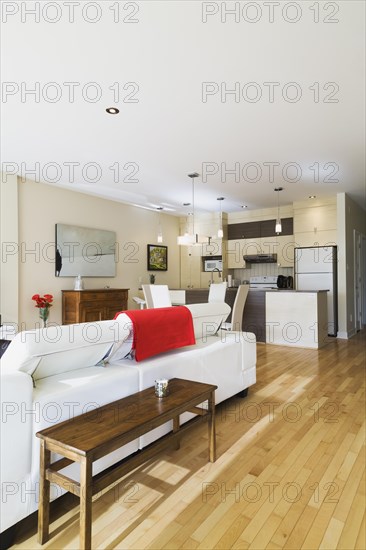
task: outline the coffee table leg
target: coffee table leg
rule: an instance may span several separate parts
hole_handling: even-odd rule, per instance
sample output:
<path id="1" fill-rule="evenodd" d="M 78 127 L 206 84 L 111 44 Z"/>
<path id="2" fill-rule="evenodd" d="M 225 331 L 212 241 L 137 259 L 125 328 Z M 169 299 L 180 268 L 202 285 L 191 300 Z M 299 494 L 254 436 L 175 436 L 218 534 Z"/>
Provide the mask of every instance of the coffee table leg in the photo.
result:
<path id="1" fill-rule="evenodd" d="M 81 470 L 80 471 L 80 550 L 90 550 L 91 548 L 92 515 L 92 462 L 87 457 L 83 457 L 80 466 Z"/>
<path id="2" fill-rule="evenodd" d="M 173 433 L 175 433 L 179 432 L 180 426 L 180 417 L 178 416 L 174 418 L 173 419 Z M 177 450 L 180 449 L 180 439 L 179 437 L 176 441 L 176 445 L 175 449 Z"/>
<path id="3" fill-rule="evenodd" d="M 208 402 L 208 411 L 209 415 L 208 424 L 208 428 L 209 450 L 209 458 L 210 462 L 216 462 L 216 442 L 215 419 L 215 392 L 213 391 L 210 395 Z"/>
<path id="4" fill-rule="evenodd" d="M 44 440 L 41 440 L 40 455 L 40 473 L 39 496 L 38 526 L 38 540 L 39 544 L 45 544 L 49 539 L 49 514 L 50 492 L 50 483 L 46 478 L 46 471 L 50 464 L 50 451 L 46 448 L 46 444 Z"/>

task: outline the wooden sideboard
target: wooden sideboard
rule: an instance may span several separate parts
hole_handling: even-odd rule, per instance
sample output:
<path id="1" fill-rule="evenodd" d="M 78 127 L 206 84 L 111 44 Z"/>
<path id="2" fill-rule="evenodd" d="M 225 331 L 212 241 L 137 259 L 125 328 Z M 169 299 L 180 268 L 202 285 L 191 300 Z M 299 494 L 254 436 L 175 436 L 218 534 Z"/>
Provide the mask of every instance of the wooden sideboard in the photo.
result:
<path id="1" fill-rule="evenodd" d="M 113 319 L 117 312 L 127 309 L 128 299 L 128 289 L 96 289 L 92 290 L 62 290 L 62 324 L 68 324 L 89 322 Z"/>

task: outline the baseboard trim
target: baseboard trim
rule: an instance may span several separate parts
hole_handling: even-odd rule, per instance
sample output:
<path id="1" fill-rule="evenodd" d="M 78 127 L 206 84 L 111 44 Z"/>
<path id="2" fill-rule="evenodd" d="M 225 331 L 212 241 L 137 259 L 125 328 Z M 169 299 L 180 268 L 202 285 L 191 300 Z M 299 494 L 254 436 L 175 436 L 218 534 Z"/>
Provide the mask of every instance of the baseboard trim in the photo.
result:
<path id="1" fill-rule="evenodd" d="M 337 338 L 342 339 L 347 339 L 351 338 L 357 334 L 357 330 L 355 329 L 350 330 L 352 331 L 341 331 L 337 333 Z"/>

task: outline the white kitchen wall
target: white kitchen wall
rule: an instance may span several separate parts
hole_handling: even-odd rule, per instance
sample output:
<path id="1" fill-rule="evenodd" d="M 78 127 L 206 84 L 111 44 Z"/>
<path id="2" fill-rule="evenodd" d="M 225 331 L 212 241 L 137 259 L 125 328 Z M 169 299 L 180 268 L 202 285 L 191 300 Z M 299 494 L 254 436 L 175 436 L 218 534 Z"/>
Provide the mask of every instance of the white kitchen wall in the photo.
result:
<path id="1" fill-rule="evenodd" d="M 249 280 L 253 276 L 275 276 L 282 275 L 289 276 L 289 275 L 293 276 L 293 268 L 285 268 L 277 266 L 277 264 L 251 264 L 251 268 L 229 270 L 229 273 L 232 273 L 234 279 L 239 279 L 241 283 L 244 280 Z"/>

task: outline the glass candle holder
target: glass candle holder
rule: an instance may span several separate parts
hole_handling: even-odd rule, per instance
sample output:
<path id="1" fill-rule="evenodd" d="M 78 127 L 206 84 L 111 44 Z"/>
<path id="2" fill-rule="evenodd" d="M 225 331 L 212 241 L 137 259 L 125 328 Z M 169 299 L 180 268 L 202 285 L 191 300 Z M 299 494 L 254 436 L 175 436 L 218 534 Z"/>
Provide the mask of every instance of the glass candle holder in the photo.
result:
<path id="1" fill-rule="evenodd" d="M 160 398 L 166 397 L 169 393 L 169 383 L 168 379 L 159 379 L 155 380 L 155 395 Z"/>

